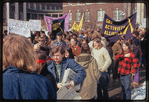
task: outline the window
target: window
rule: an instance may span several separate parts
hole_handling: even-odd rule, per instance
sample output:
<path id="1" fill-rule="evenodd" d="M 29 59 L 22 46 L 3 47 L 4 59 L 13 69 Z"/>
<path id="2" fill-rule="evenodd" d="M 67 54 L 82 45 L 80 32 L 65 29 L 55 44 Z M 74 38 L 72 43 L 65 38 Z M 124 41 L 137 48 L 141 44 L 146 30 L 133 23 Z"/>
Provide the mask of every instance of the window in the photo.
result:
<path id="1" fill-rule="evenodd" d="M 100 9 L 100 11 L 97 11 L 97 21 L 103 21 L 105 12 L 104 10 Z"/>
<path id="2" fill-rule="evenodd" d="M 69 11 L 70 15 L 69 16 L 69 21 L 72 21 L 72 13 L 70 9 Z"/>
<path id="3" fill-rule="evenodd" d="M 50 10 L 52 10 L 52 6 L 50 6 Z"/>
<path id="4" fill-rule="evenodd" d="M 56 11 L 56 6 L 55 9 Z"/>
<path id="5" fill-rule="evenodd" d="M 42 10 L 42 4 L 40 4 L 40 10 Z"/>
<path id="6" fill-rule="evenodd" d="M 34 3 L 34 8 L 36 11 L 36 3 Z"/>
<path id="7" fill-rule="evenodd" d="M 77 3 L 77 5 L 80 5 L 80 3 Z"/>
<path id="8" fill-rule="evenodd" d="M 28 9 L 30 9 L 30 3 L 28 3 Z"/>
<path id="9" fill-rule="evenodd" d="M 47 10 L 47 5 L 45 3 L 45 10 Z"/>
<path id="10" fill-rule="evenodd" d="M 80 22 L 81 18 L 81 12 L 78 10 L 76 13 L 76 22 Z"/>
<path id="11" fill-rule="evenodd" d="M 71 6 L 72 4 L 73 3 L 68 3 L 68 6 Z"/>
<path id="12" fill-rule="evenodd" d="M 87 10 L 86 9 L 85 16 L 85 22 L 90 22 L 89 17 L 90 12 Z"/>
<path id="13" fill-rule="evenodd" d="M 113 19 L 116 21 L 120 21 L 121 19 L 121 14 L 122 10 L 119 10 L 117 9 L 113 11 Z"/>

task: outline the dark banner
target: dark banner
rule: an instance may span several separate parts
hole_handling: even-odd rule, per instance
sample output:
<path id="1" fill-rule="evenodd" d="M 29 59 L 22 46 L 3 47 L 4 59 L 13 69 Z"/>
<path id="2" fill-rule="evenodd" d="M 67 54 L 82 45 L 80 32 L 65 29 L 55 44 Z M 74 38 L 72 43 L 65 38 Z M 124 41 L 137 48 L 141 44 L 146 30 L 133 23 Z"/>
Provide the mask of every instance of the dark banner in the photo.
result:
<path id="1" fill-rule="evenodd" d="M 103 23 L 102 30 L 101 32 L 104 33 L 105 38 L 109 41 L 112 42 L 116 42 L 121 35 L 125 35 L 126 40 L 131 37 L 133 37 L 133 34 L 132 34 L 135 28 L 136 18 L 136 13 L 134 13 L 134 14 L 125 19 L 121 21 L 115 21 L 112 19 L 106 14 L 105 14 Z"/>
<path id="2" fill-rule="evenodd" d="M 65 19 L 63 18 L 64 19 L 53 20 L 52 23 L 52 31 L 51 29 L 53 36 L 54 34 L 54 38 L 55 38 L 57 33 L 60 32 L 64 33 L 64 25 Z"/>

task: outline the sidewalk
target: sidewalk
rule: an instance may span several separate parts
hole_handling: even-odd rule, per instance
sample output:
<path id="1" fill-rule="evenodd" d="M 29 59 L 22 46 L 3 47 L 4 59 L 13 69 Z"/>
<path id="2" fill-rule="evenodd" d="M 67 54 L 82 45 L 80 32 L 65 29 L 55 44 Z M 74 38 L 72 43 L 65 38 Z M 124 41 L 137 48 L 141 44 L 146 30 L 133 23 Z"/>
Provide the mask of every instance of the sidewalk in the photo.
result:
<path id="1" fill-rule="evenodd" d="M 122 93 L 120 81 L 121 80 L 113 81 L 112 76 L 114 75 L 111 75 L 110 78 L 109 86 L 108 87 L 109 99 L 112 100 L 122 100 Z M 144 68 L 140 68 L 140 74 L 139 72 L 140 76 L 140 82 L 138 87 L 143 86 L 141 85 L 145 82 L 143 81 L 146 81 L 146 69 Z M 131 86 L 131 90 L 135 89 L 133 88 L 135 87 Z"/>

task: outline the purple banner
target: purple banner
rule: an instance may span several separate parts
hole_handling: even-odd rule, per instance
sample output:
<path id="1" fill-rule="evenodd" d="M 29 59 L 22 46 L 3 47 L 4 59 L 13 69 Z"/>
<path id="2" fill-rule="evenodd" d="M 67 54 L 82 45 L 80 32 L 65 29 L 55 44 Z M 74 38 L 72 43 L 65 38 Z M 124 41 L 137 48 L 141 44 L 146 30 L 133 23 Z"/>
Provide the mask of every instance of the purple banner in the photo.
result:
<path id="1" fill-rule="evenodd" d="M 134 13 L 134 14 L 123 20 L 118 22 L 113 20 L 114 19 L 112 19 L 106 14 L 105 14 L 103 23 L 102 30 L 101 32 L 105 34 L 104 35 L 108 41 L 112 42 L 116 42 L 121 35 L 125 35 L 126 40 L 131 37 L 133 37 L 133 34 L 132 34 L 135 28 L 136 18 L 136 13 Z"/>
<path id="2" fill-rule="evenodd" d="M 51 25 L 52 21 L 62 19 L 66 18 L 65 19 L 64 28 L 64 32 L 68 31 L 69 21 L 69 13 L 66 14 L 58 18 L 51 17 L 45 16 L 44 17 L 47 24 L 48 30 L 48 32 L 51 32 Z"/>

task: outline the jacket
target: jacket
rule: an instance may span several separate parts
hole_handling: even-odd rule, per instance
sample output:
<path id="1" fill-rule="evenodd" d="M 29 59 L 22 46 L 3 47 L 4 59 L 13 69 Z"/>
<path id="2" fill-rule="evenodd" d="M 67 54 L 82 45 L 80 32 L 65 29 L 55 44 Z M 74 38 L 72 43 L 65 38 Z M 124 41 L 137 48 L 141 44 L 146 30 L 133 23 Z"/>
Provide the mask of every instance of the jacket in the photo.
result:
<path id="1" fill-rule="evenodd" d="M 116 42 L 113 46 L 112 48 L 113 50 L 113 59 L 115 63 L 117 61 L 116 56 L 117 54 L 121 54 L 122 52 L 122 48 L 120 44 L 121 43 Z"/>
<path id="2" fill-rule="evenodd" d="M 52 41 L 49 47 L 50 50 L 53 50 L 51 49 L 55 47 L 58 46 L 57 43 L 57 39 L 56 39 Z M 62 40 L 61 43 L 60 47 L 61 45 L 64 49 L 67 45 L 66 42 Z"/>
<path id="3" fill-rule="evenodd" d="M 61 63 L 60 79 L 60 83 L 61 83 L 63 78 L 64 72 L 67 68 L 70 68 L 77 73 L 77 77 L 76 75 L 73 80 L 75 84 L 75 85 L 79 85 L 77 84 L 83 83 L 84 80 L 86 76 L 86 72 L 82 66 L 77 63 L 74 59 L 64 58 L 63 59 Z M 54 62 L 55 64 L 54 60 L 48 67 L 48 71 L 52 73 L 56 81 L 55 67 Z"/>
<path id="4" fill-rule="evenodd" d="M 136 56 L 134 54 L 130 52 L 131 57 L 127 58 L 129 57 L 124 57 L 125 53 L 124 55 L 124 51 L 122 54 L 118 54 L 116 55 L 116 59 L 120 61 L 119 62 L 118 73 L 122 75 L 127 75 L 131 73 L 132 70 L 132 73 L 136 73 L 138 68 L 139 68 L 140 64 L 138 59 L 134 57 Z M 133 69 L 132 67 L 133 65 Z"/>
<path id="5" fill-rule="evenodd" d="M 8 66 L 10 67 L 5 68 L 3 72 L 3 98 L 6 99 L 56 99 L 56 93 L 53 88 L 53 87 L 50 82 L 47 78 L 41 75 L 34 73 L 24 72 L 20 70 L 13 66 Z"/>
<path id="6" fill-rule="evenodd" d="M 89 54 L 85 53 L 81 53 L 75 60 L 85 69 L 86 73 L 86 77 L 82 85 L 82 87 L 80 91 L 77 93 L 83 98 L 81 99 L 89 100 L 87 99 L 92 99 L 93 97 L 97 97 L 97 81 L 100 77 L 101 76 L 99 70 L 98 71 L 98 66 L 96 60 Z"/>

